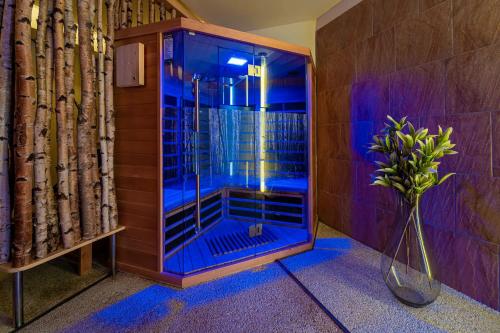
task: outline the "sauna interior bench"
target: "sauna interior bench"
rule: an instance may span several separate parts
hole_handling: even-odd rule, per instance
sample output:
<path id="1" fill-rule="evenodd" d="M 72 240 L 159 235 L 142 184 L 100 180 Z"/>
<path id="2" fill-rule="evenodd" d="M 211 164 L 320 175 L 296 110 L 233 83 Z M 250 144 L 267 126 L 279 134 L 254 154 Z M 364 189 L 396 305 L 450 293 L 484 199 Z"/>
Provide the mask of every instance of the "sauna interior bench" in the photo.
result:
<path id="1" fill-rule="evenodd" d="M 80 263 L 80 275 L 82 275 L 82 265 L 86 265 L 90 270 L 92 261 L 91 245 L 95 242 L 110 237 L 111 241 L 111 272 L 114 278 L 116 270 L 116 234 L 126 229 L 124 226 L 118 226 L 117 228 L 109 232 L 101 234 L 91 239 L 83 241 L 70 248 L 57 250 L 50 254 L 45 258 L 34 260 L 28 264 L 20 267 L 13 267 L 12 263 L 0 264 L 0 272 L 14 274 L 13 279 L 13 313 L 14 325 L 17 330 L 24 325 L 23 304 L 23 278 L 22 273 L 26 271 L 53 260 L 79 249 L 82 250 L 81 256 L 83 257 L 85 248 L 90 251 L 85 251 L 85 259 L 81 258 Z"/>

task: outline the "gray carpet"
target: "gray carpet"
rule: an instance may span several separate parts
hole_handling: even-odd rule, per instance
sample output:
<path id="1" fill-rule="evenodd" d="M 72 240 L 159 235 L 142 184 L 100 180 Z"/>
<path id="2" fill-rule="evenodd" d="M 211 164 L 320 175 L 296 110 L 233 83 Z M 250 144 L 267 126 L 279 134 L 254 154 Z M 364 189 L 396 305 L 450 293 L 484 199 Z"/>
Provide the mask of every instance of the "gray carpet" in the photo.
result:
<path id="1" fill-rule="evenodd" d="M 184 290 L 178 290 L 152 282 L 130 274 L 120 273 L 115 281 L 107 279 L 25 328 L 24 332 L 231 332 L 339 332 L 338 328 L 330 319 L 282 269 L 277 263 L 262 267 Z M 282 262 L 323 304 L 331 312 L 352 332 L 500 332 L 500 314 L 445 286 L 436 302 L 424 308 L 414 309 L 401 304 L 391 294 L 380 277 L 379 266 L 379 253 L 321 224 L 315 250 L 281 260 Z"/>
<path id="2" fill-rule="evenodd" d="M 320 226 L 314 251 L 283 259 L 283 264 L 310 290 L 351 332 L 500 332 L 500 313 L 491 309 L 448 287 L 443 285 L 441 294 L 435 302 L 426 307 L 417 309 L 403 305 L 394 298 L 383 281 L 379 268 L 380 254 L 376 251 L 347 237 L 324 225 Z"/>
<path id="3" fill-rule="evenodd" d="M 124 273 L 119 274 L 116 281 L 105 280 L 49 314 L 25 328 L 22 332 L 198 332 L 340 332 L 335 325 L 288 275 L 275 263 L 255 270 L 245 272 L 184 290 L 178 290 L 151 282 L 135 276 Z"/>
<path id="4" fill-rule="evenodd" d="M 24 308 L 25 320 L 28 321 L 43 313 L 57 304 L 107 275 L 108 269 L 98 264 L 93 264 L 93 269 L 87 274 L 81 277 L 77 273 L 77 269 L 76 265 L 65 259 L 61 258 L 49 263 L 41 265 L 24 273 Z M 12 274 L 0 273 L 0 333 L 12 331 Z"/>

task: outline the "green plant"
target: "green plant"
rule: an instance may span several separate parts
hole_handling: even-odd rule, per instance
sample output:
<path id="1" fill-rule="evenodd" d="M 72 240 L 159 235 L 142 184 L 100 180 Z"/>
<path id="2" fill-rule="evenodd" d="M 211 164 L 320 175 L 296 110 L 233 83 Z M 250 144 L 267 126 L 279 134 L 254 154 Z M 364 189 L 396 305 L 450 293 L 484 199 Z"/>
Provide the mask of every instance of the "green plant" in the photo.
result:
<path id="1" fill-rule="evenodd" d="M 450 138 L 452 131 L 451 127 L 444 130 L 440 127 L 437 135 L 429 134 L 429 130 L 425 128 L 415 129 L 411 122 L 404 117 L 398 122 L 388 115 L 389 123 L 386 123 L 381 135 L 375 135 L 369 150 L 373 152 L 382 153 L 386 160 L 376 162 L 380 167 L 376 172 L 371 185 L 377 185 L 395 189 L 413 208 L 417 205 L 419 199 L 427 190 L 436 185 L 440 185 L 455 173 L 449 173 L 440 178 L 438 174 L 439 160 L 446 155 L 458 154 L 452 148 L 456 145 L 451 143 Z"/>

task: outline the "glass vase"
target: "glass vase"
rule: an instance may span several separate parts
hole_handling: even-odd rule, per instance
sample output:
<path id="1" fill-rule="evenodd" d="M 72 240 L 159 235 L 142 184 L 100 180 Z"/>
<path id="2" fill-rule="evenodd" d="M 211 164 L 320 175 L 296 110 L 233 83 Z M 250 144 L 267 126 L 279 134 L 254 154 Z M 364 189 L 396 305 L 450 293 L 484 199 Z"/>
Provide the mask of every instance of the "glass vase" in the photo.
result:
<path id="1" fill-rule="evenodd" d="M 423 229 L 423 223 L 420 210 L 420 198 L 417 198 L 415 204 L 411 205 L 403 199 L 399 199 L 397 219 L 392 235 L 390 237 L 381 259 L 381 271 L 386 284 L 395 297 L 405 304 L 414 307 L 421 307 L 431 303 L 439 296 L 441 285 L 437 279 L 437 271 L 433 255 L 427 244 Z"/>

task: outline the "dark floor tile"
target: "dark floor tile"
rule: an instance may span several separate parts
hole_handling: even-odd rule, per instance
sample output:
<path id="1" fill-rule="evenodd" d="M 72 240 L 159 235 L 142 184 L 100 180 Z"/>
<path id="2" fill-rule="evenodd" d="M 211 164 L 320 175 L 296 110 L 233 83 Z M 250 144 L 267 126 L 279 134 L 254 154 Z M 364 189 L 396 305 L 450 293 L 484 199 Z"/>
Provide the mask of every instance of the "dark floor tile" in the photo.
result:
<path id="1" fill-rule="evenodd" d="M 318 209 L 319 219 L 324 223 L 338 230 L 342 230 L 342 206 L 341 204 L 342 200 L 340 196 L 322 191 L 320 190 L 318 200 Z"/>
<path id="2" fill-rule="evenodd" d="M 500 42 L 500 0 L 455 0 L 453 3 L 453 28 L 454 54 L 459 54 L 463 52 L 472 50 Z"/>
<path id="3" fill-rule="evenodd" d="M 493 177 L 500 177 L 500 112 L 495 112 L 491 114 L 492 118 L 492 149 L 493 157 L 492 155 L 493 165 Z"/>
<path id="4" fill-rule="evenodd" d="M 422 12 L 434 6 L 439 4 L 446 0 L 420 0 L 419 5 L 420 12 Z"/>
<path id="5" fill-rule="evenodd" d="M 456 225 L 458 233 L 470 235 L 480 238 L 493 243 L 500 244 L 500 179 L 491 177 L 464 176 L 458 175 L 456 180 L 457 212 L 457 221 Z"/>
<path id="6" fill-rule="evenodd" d="M 418 13 L 418 0 L 373 0 L 374 20 L 374 33 L 384 30 L 391 27 L 395 24 L 400 22 L 409 17 Z"/>
<path id="7" fill-rule="evenodd" d="M 365 120 L 386 119 L 386 115 L 390 112 L 389 104 L 390 100 L 390 85 L 389 76 L 385 76 L 357 83 L 352 86 L 351 103 L 351 112 L 354 120 Z"/>
<path id="8" fill-rule="evenodd" d="M 391 107 L 392 114 L 403 114 L 412 117 L 444 116 L 445 110 L 445 85 L 446 73 L 444 61 L 437 61 L 397 72 L 391 75 L 390 93 Z"/>
<path id="9" fill-rule="evenodd" d="M 456 144 L 454 150 L 458 151 L 458 154 L 448 156 L 443 160 L 446 165 L 446 170 L 468 174 L 491 176 L 491 137 L 490 114 L 486 112 L 481 113 L 454 115 L 446 117 L 447 126 L 453 127 L 453 132 L 451 136 L 451 141 Z"/>
<path id="10" fill-rule="evenodd" d="M 500 43 L 494 45 L 454 57 L 447 62 L 447 92 L 446 96 L 447 100 L 446 111 L 448 114 L 457 113 L 467 113 L 485 111 L 500 111 Z"/>
<path id="11" fill-rule="evenodd" d="M 410 18 L 395 27 L 396 68 L 399 70 L 404 68 L 417 65 L 435 60 L 443 59 L 452 55 L 452 37 L 451 2 L 449 0 L 422 13 L 417 17 Z"/>
<path id="12" fill-rule="evenodd" d="M 382 75 L 390 73 L 395 70 L 394 43 L 394 29 L 388 29 L 390 30 L 383 31 L 357 44 L 356 57 L 356 81 L 359 82 L 374 79 Z"/>
<path id="13" fill-rule="evenodd" d="M 458 282 L 460 278 L 457 274 L 457 265 L 460 261 L 455 252 L 455 237 L 453 231 L 445 230 L 427 224 L 424 228 L 424 232 L 426 236 L 428 248 L 434 261 L 433 262 L 434 272 L 436 275 L 438 280 L 455 289 L 459 287 Z"/>
<path id="14" fill-rule="evenodd" d="M 331 53 L 328 58 L 327 74 L 328 84 L 328 89 L 336 89 L 336 88 L 351 84 L 354 81 L 356 73 L 355 64 L 355 47 L 351 46 Z"/>
<path id="15" fill-rule="evenodd" d="M 498 309 L 499 305 L 499 246 L 494 244 L 463 236 L 458 236 L 455 240 L 455 252 L 458 261 L 457 268 L 457 273 L 459 277 L 457 289 L 462 292 L 481 302 L 486 304 L 494 309 Z"/>
<path id="16" fill-rule="evenodd" d="M 352 8 L 317 31 L 317 47 L 328 52 L 335 50 L 342 49 L 351 45 L 357 41 L 365 39 L 372 35 L 372 27 L 373 7 L 371 1 L 363 1 Z"/>
<path id="17" fill-rule="evenodd" d="M 451 231 L 455 231 L 455 204 L 456 200 L 455 187 L 455 176 L 452 176 L 443 183 L 430 189 L 423 195 L 421 203 L 421 211 L 423 222 L 430 225 L 443 229 Z M 440 177 L 444 175 L 444 173 L 440 173 Z"/>

